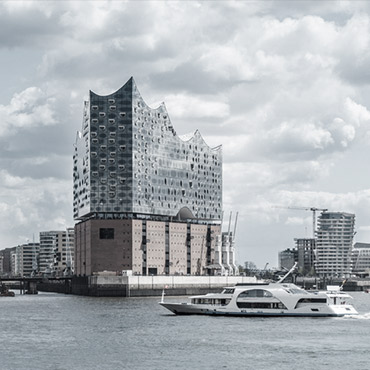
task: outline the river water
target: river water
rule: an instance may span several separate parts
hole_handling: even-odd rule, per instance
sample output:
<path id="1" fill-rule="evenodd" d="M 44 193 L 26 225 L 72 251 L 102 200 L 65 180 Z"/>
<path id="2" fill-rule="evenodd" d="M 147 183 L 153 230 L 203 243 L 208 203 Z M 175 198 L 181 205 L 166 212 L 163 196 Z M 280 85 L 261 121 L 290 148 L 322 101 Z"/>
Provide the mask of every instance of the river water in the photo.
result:
<path id="1" fill-rule="evenodd" d="M 339 369 L 364 370 L 369 368 L 370 352 L 370 293 L 350 293 L 354 298 L 353 303 L 360 313 L 359 317 L 335 318 L 255 318 L 188 316 L 174 316 L 158 304 L 159 298 L 105 298 L 85 297 L 47 293 L 32 296 L 0 297 L 0 370 L 24 370 L 143 369 L 307 369 Z M 185 297 L 166 297 L 166 301 L 186 301 Z"/>

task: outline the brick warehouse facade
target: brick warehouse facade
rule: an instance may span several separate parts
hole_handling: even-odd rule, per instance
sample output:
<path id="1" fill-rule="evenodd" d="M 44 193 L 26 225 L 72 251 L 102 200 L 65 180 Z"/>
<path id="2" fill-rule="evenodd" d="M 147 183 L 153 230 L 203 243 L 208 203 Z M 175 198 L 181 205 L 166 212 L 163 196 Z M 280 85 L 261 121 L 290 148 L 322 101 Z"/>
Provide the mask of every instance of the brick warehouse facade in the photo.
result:
<path id="1" fill-rule="evenodd" d="M 77 224 L 75 230 L 76 234 L 75 238 L 76 242 L 75 269 L 82 275 L 91 275 L 95 272 L 110 271 L 119 273 L 123 270 L 132 270 L 132 274 L 152 275 L 162 274 L 177 275 L 184 275 L 188 274 L 197 275 L 206 274 L 206 266 L 214 264 L 214 256 L 212 252 L 216 249 L 217 236 L 220 232 L 220 225 L 200 225 L 177 222 L 150 221 L 140 220 L 89 220 Z"/>

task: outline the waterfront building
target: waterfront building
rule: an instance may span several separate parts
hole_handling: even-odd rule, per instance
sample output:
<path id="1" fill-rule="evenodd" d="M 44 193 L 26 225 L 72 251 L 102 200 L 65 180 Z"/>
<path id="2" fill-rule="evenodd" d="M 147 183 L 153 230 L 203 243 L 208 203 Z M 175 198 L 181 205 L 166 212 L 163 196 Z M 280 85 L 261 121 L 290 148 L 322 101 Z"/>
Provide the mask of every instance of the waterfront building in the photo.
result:
<path id="1" fill-rule="evenodd" d="M 305 275 L 309 273 L 314 273 L 315 250 L 316 244 L 316 239 L 312 238 L 297 238 L 293 240 L 295 240 L 297 253 L 298 257 L 298 266 L 299 271 Z"/>
<path id="2" fill-rule="evenodd" d="M 72 274 L 73 270 L 74 254 L 74 228 L 68 228 L 65 230 L 40 232 L 40 241 L 39 264 L 39 272 L 43 274 L 60 276 L 64 274 Z"/>
<path id="3" fill-rule="evenodd" d="M 21 245 L 16 247 L 14 255 L 14 276 L 31 276 L 37 273 L 38 265 L 39 243 L 29 243 Z"/>
<path id="4" fill-rule="evenodd" d="M 342 212 L 322 212 L 318 219 L 318 225 L 316 245 L 316 256 L 315 267 L 316 273 L 320 276 L 340 277 L 349 276 L 351 272 L 351 255 L 354 233 L 355 215 L 353 214 Z"/>
<path id="5" fill-rule="evenodd" d="M 370 269 L 370 243 L 361 243 L 357 242 L 359 243 L 355 243 L 351 253 L 351 261 L 352 273 L 355 274 L 359 274 L 363 275 L 365 274 L 369 275 Z"/>
<path id="6" fill-rule="evenodd" d="M 298 260 L 298 253 L 296 249 L 291 249 L 289 248 L 280 252 L 279 253 L 279 268 L 282 269 L 290 270 Z"/>
<path id="7" fill-rule="evenodd" d="M 0 255 L 2 256 L 3 260 L 3 275 L 9 276 L 12 272 L 11 255 L 11 253 L 15 251 L 15 247 L 11 248 L 6 248 L 0 251 Z"/>
<path id="8" fill-rule="evenodd" d="M 40 238 L 39 261 L 39 272 L 42 274 L 47 274 L 49 275 L 53 272 L 55 243 L 56 233 L 55 231 L 49 231 L 47 232 L 40 232 L 39 238 Z"/>
<path id="9" fill-rule="evenodd" d="M 221 146 L 210 148 L 205 142 L 199 132 L 181 136 L 177 135 L 163 102 L 157 109 L 150 108 L 141 96 L 132 77 L 122 88 L 107 96 L 101 96 L 90 91 L 89 101 L 85 102 L 82 131 L 77 134 L 74 155 L 74 217 L 78 222 L 75 227 L 75 266 L 77 275 L 90 275 L 105 271 L 123 272 L 138 274 L 221 274 L 223 270 L 216 251 L 221 251 L 222 185 L 222 155 Z"/>
<path id="10" fill-rule="evenodd" d="M 14 247 L 14 248 L 10 253 L 10 259 L 11 267 L 10 276 L 18 276 L 16 272 L 16 259 L 17 261 L 16 255 L 17 255 L 16 251 L 16 247 Z"/>

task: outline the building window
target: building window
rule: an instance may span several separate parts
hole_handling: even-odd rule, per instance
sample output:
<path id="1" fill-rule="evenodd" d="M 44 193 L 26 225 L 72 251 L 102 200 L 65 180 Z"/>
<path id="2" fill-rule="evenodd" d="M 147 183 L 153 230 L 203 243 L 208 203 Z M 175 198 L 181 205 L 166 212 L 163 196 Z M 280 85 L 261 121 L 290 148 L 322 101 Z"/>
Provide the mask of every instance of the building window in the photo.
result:
<path id="1" fill-rule="evenodd" d="M 100 239 L 114 239 L 114 228 L 101 228 L 99 229 Z"/>

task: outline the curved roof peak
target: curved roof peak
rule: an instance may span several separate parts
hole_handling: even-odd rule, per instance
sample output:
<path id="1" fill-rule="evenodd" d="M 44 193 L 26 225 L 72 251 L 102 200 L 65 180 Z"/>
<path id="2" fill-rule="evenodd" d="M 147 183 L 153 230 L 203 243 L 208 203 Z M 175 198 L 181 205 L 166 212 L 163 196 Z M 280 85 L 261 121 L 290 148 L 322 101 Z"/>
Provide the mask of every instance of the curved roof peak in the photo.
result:
<path id="1" fill-rule="evenodd" d="M 221 150 L 222 146 L 223 145 L 221 145 L 214 147 L 210 147 L 204 139 L 199 130 L 197 129 L 194 131 L 186 134 L 180 135 L 178 135 L 179 139 L 180 139 L 185 142 L 188 141 L 193 141 L 197 139 L 201 141 L 207 146 L 211 149 L 217 151 Z"/>
<path id="2" fill-rule="evenodd" d="M 98 97 L 103 98 L 113 98 L 117 94 L 123 91 L 127 94 L 127 93 L 131 94 L 132 104 L 134 103 L 134 100 L 138 100 L 144 104 L 150 109 L 159 113 L 165 113 L 169 117 L 169 114 L 165 102 L 159 103 L 157 107 L 153 108 L 146 103 L 141 94 L 137 86 L 133 76 L 131 76 L 123 86 L 114 92 L 110 94 L 106 95 L 100 95 L 90 90 L 90 96 Z M 206 142 L 198 129 L 190 133 L 182 135 L 176 135 L 175 130 L 174 132 L 176 136 L 184 142 L 189 141 L 201 141 L 212 150 L 216 151 L 220 151 L 222 147 L 221 145 L 214 147 L 210 147 Z M 170 118 L 169 121 L 171 122 Z"/>
<path id="3" fill-rule="evenodd" d="M 139 91 L 137 88 L 137 86 L 133 76 L 131 76 L 124 85 L 112 93 L 105 95 L 101 95 L 96 93 L 92 90 L 90 90 L 90 94 L 93 94 L 100 97 L 109 97 L 114 95 L 118 93 L 122 90 L 125 90 L 130 89 L 132 92 L 135 88 L 136 89 L 138 93 Z"/>

